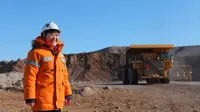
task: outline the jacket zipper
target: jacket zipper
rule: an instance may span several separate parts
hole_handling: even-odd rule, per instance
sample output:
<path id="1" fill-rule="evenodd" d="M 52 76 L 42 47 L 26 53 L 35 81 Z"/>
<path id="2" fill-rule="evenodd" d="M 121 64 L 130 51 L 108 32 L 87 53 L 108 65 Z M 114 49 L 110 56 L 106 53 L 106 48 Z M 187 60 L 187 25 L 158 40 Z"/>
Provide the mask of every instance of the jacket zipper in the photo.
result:
<path id="1" fill-rule="evenodd" d="M 55 51 L 52 51 L 52 53 L 54 57 L 54 74 L 53 72 L 54 78 L 54 92 L 55 100 L 54 105 L 55 103 L 55 109 L 57 109 L 57 102 L 56 104 L 57 100 L 56 91 L 56 85 L 57 87 L 56 82 L 56 56 Z"/>

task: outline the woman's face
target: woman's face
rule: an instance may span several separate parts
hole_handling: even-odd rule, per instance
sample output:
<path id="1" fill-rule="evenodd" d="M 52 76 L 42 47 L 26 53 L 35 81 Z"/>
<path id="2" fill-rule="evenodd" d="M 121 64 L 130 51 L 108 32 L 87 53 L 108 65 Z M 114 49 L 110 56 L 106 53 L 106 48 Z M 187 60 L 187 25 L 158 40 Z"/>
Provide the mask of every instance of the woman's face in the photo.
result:
<path id="1" fill-rule="evenodd" d="M 56 46 L 59 39 L 59 35 L 61 35 L 56 31 L 48 33 L 47 33 L 46 37 L 46 41 L 49 46 L 51 46 L 55 47 Z"/>

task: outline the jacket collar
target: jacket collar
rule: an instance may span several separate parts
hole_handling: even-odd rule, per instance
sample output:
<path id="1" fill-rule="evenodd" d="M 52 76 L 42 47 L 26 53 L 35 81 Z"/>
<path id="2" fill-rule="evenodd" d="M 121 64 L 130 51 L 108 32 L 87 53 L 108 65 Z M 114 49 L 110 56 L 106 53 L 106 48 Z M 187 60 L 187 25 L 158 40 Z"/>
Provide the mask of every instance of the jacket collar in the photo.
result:
<path id="1" fill-rule="evenodd" d="M 32 41 L 32 48 L 37 48 L 46 49 L 51 51 L 57 54 L 57 53 L 61 52 L 64 45 L 59 39 L 57 46 L 54 48 L 51 47 L 47 45 L 47 43 L 43 40 L 41 36 L 37 36 L 39 37 L 36 37 L 36 39 Z"/>

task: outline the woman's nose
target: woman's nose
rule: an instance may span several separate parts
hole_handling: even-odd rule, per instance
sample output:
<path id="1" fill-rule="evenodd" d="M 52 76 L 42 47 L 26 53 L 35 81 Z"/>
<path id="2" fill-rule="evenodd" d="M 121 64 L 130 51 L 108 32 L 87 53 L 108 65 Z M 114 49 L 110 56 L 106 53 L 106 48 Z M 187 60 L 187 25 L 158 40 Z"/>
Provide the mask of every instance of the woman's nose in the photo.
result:
<path id="1" fill-rule="evenodd" d="M 53 38 L 53 40 L 57 40 L 58 38 L 58 36 L 54 35 Z"/>

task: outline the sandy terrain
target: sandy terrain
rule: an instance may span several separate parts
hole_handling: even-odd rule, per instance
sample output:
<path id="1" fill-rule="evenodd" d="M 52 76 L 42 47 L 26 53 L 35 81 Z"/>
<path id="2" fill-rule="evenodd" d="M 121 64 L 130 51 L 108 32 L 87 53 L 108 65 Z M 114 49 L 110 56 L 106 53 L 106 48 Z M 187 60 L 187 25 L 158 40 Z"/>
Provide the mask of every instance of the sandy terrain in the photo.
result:
<path id="1" fill-rule="evenodd" d="M 141 85 L 133 86 L 135 85 L 128 86 L 130 90 L 121 88 L 114 88 L 119 86 L 123 87 L 125 85 L 114 85 L 116 86 L 111 85 L 107 88 L 94 86 L 90 83 L 84 83 L 84 85 L 79 83 L 73 86 L 74 90 L 73 100 L 73 104 L 69 107 L 65 106 L 65 110 L 69 112 L 200 112 L 200 84 L 182 84 L 174 83 L 166 85 L 159 84 L 153 85 Z M 24 104 L 23 97 L 23 92 L 10 91 L 6 91 L 2 89 L 0 91 L 0 112 L 30 112 L 30 108 Z M 77 94 L 85 87 L 86 88 L 81 94 Z M 79 87 L 80 84 L 82 87 Z M 89 87 L 85 86 L 90 85 Z"/>

